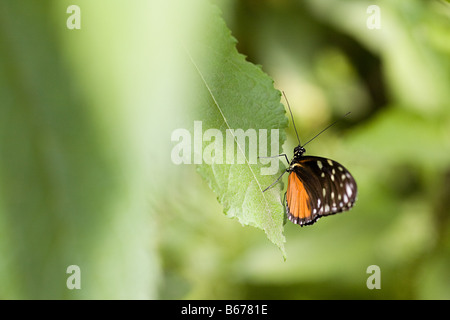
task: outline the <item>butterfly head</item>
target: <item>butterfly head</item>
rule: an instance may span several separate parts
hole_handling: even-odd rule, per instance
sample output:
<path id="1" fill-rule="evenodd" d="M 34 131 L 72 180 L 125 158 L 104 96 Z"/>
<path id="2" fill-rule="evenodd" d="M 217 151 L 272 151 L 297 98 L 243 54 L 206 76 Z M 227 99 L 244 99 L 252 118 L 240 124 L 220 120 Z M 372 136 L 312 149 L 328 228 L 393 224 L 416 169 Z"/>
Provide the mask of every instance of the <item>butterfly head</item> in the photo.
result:
<path id="1" fill-rule="evenodd" d="M 302 156 L 306 151 L 305 148 L 299 145 L 300 146 L 295 147 L 294 152 L 294 158 L 298 158 Z"/>

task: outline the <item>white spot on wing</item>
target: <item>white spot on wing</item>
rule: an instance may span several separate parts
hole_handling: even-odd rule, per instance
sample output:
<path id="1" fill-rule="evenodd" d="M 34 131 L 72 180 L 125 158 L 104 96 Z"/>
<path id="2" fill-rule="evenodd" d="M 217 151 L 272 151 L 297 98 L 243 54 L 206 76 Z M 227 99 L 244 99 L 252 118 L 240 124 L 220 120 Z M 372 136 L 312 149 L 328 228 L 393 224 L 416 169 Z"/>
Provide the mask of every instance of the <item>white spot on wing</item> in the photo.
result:
<path id="1" fill-rule="evenodd" d="M 319 160 L 318 159 L 317 164 L 320 170 L 322 169 L 323 165 L 321 161 Z"/>
<path id="2" fill-rule="evenodd" d="M 352 189 L 348 183 L 346 186 L 346 190 L 349 197 L 351 197 L 353 193 Z"/>

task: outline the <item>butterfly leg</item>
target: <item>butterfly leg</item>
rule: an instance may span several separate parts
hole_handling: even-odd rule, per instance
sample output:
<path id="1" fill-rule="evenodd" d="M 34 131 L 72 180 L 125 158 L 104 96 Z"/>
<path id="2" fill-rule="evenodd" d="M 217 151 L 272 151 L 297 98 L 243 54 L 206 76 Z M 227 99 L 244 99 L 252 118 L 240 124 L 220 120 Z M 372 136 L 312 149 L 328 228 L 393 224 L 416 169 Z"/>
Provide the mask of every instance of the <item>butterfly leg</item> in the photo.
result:
<path id="1" fill-rule="evenodd" d="M 260 158 L 274 158 L 284 156 L 287 162 L 288 166 L 289 166 L 290 163 L 286 154 L 280 154 L 280 155 L 265 157 L 257 157 Z"/>
<path id="2" fill-rule="evenodd" d="M 288 173 L 288 169 L 286 170 L 277 178 L 275 182 L 270 185 L 270 186 L 263 190 L 263 192 L 264 192 L 273 187 L 283 176 L 287 171 Z"/>

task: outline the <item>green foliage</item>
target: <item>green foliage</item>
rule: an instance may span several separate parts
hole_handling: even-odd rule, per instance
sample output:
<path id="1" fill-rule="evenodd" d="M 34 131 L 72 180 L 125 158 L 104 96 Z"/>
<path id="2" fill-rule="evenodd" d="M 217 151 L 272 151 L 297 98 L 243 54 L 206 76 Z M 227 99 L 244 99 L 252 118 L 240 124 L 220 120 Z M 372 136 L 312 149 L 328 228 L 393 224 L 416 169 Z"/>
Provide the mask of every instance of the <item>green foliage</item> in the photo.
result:
<path id="1" fill-rule="evenodd" d="M 110 116 L 115 106 L 111 104 L 96 115 L 94 110 L 99 107 L 89 97 L 67 65 L 67 58 L 58 46 L 59 31 L 76 47 L 77 34 L 70 33 L 65 26 L 67 2 L 59 2 L 63 7 L 57 13 L 58 21 L 54 23 L 51 13 L 55 5 L 45 2 L 26 1 L 22 2 L 2 1 L 0 5 L 0 174 L 0 283 L 0 296 L 4 298 L 31 299 L 156 298 L 157 261 L 147 239 L 154 239 L 154 227 L 148 222 L 147 205 L 142 193 L 145 184 L 142 180 L 144 169 L 136 159 L 142 156 L 134 149 L 121 144 L 120 139 L 115 139 L 115 149 L 109 144 L 111 137 L 129 134 L 131 130 L 126 123 L 116 122 L 113 130 L 102 123 L 114 121 Z M 66 288 L 67 267 L 74 264 L 81 268 L 81 290 L 70 290 Z M 91 10 L 92 20 L 100 21 L 104 13 L 102 7 Z M 137 141 L 140 134 L 128 135 L 130 140 Z M 129 114 L 133 111 L 131 103 L 126 110 Z M 84 67 L 88 61 L 84 60 L 78 67 Z M 135 120 L 131 126 L 139 125 Z"/>
<path id="2" fill-rule="evenodd" d="M 81 9 L 81 30 L 70 30 L 66 27 L 68 0 L 0 2 L 0 257 L 0 297 L 24 299 L 45 298 L 283 299 L 342 298 L 373 299 L 449 299 L 450 293 L 448 278 L 450 238 L 450 88 L 449 6 L 446 1 L 390 0 L 377 1 L 381 14 L 381 29 L 366 28 L 368 1 L 278 1 L 216 0 L 214 5 L 205 0 L 132 1 L 80 0 L 76 3 Z M 261 175 L 262 163 L 249 164 L 249 145 L 237 147 L 234 139 L 234 159 L 243 154 L 248 158 L 244 164 L 173 164 L 171 133 L 180 128 L 191 130 L 195 121 L 202 121 L 202 130 L 219 129 L 225 141 L 226 129 L 280 129 L 278 152 L 291 155 L 297 140 L 280 103 L 280 93 L 274 87 L 287 93 L 302 142 L 309 139 L 331 122 L 351 110 L 351 115 L 307 146 L 307 154 L 333 158 L 347 167 L 357 179 L 359 193 L 355 207 L 349 212 L 321 219 L 316 225 L 303 228 L 283 221 L 282 195 L 286 184 L 281 182 L 265 194 L 260 192 L 278 177 Z M 68 290 L 66 268 L 73 263 L 81 267 L 81 290 Z M 366 268 L 374 264 L 381 268 L 381 290 L 368 290 Z M 203 148 L 219 144 L 215 141 L 203 141 Z"/>
<path id="3" fill-rule="evenodd" d="M 202 22 L 204 26 L 203 30 L 207 30 L 199 40 L 189 44 L 187 51 L 197 74 L 199 96 L 196 120 L 202 120 L 202 130 L 222 128 L 223 159 L 220 164 L 201 164 L 198 171 L 214 191 L 228 216 L 235 217 L 244 225 L 251 225 L 265 231 L 269 239 L 284 252 L 284 240 L 283 231 L 284 213 L 280 198 L 280 187 L 278 186 L 269 192 L 263 193 L 264 189 L 274 181 L 273 176 L 261 176 L 260 171 L 263 166 L 249 158 L 248 150 L 259 147 L 255 141 L 239 141 L 233 133 L 233 163 L 226 163 L 227 151 L 231 144 L 226 141 L 227 131 L 241 129 L 245 132 L 249 129 L 258 134 L 260 129 L 266 129 L 269 134 L 271 129 L 283 129 L 287 124 L 283 108 L 280 102 L 280 93 L 274 89 L 272 81 L 260 68 L 246 61 L 244 56 L 238 53 L 235 47 L 236 42 L 225 25 L 216 8 L 211 7 L 204 11 L 205 18 Z M 279 148 L 271 153 L 279 154 L 284 140 L 284 132 L 278 141 L 272 141 L 268 137 L 268 147 L 273 143 L 278 143 Z M 237 159 L 243 155 L 246 163 L 237 164 Z M 220 147 L 217 141 L 214 141 L 216 147 Z"/>

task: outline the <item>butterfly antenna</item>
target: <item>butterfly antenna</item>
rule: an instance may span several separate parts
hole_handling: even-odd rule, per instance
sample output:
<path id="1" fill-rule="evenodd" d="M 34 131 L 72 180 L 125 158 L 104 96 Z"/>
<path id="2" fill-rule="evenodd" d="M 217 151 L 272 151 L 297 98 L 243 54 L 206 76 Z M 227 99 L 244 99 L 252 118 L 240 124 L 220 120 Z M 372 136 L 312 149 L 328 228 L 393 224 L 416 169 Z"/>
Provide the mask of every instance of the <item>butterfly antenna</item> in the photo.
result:
<path id="1" fill-rule="evenodd" d="M 298 138 L 299 145 L 301 145 L 297 130 L 296 129 L 296 128 L 292 112 L 290 107 L 289 102 L 286 96 L 284 91 L 282 91 L 282 93 L 287 103 L 291 117 L 295 132 L 296 132 L 297 140 Z"/>
<path id="2" fill-rule="evenodd" d="M 351 112 L 347 112 L 341 119 L 337 120 L 328 126 L 317 134 L 311 139 L 302 146 L 303 147 L 316 138 L 325 131 L 334 125 L 338 122 L 342 120 L 344 118 L 348 116 Z"/>

